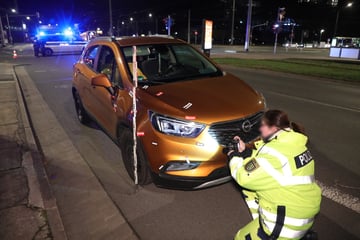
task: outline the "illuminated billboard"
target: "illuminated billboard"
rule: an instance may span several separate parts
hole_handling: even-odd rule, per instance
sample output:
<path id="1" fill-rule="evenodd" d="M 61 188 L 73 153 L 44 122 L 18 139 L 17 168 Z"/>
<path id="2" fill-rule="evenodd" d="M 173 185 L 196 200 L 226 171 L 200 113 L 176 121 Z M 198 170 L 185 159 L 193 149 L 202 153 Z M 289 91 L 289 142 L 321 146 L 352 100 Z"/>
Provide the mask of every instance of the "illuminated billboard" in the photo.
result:
<path id="1" fill-rule="evenodd" d="M 213 21 L 211 20 L 203 20 L 203 42 L 202 46 L 204 50 L 208 50 L 212 49 L 212 37 L 213 25 Z"/>

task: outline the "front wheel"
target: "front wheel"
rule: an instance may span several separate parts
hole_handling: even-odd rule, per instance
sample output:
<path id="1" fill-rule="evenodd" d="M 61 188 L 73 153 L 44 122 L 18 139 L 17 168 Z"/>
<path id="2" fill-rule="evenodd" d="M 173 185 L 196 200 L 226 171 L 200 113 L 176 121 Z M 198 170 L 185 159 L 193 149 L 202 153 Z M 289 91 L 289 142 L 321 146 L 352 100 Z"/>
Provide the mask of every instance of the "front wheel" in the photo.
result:
<path id="1" fill-rule="evenodd" d="M 125 167 L 129 175 L 133 180 L 135 179 L 134 175 L 134 171 L 135 167 L 134 167 L 133 144 L 133 136 L 131 131 L 129 130 L 124 130 L 121 137 L 120 136 L 120 141 L 119 143 L 121 147 L 122 156 Z M 144 152 L 139 142 L 138 141 L 137 158 L 137 164 L 138 184 L 141 185 L 146 185 L 151 183 L 152 181 L 150 169 Z"/>
<path id="2" fill-rule="evenodd" d="M 75 108 L 78 120 L 79 120 L 79 122 L 85 125 L 89 123 L 91 120 L 89 116 L 84 108 L 79 95 L 76 91 L 74 94 L 74 96 Z"/>

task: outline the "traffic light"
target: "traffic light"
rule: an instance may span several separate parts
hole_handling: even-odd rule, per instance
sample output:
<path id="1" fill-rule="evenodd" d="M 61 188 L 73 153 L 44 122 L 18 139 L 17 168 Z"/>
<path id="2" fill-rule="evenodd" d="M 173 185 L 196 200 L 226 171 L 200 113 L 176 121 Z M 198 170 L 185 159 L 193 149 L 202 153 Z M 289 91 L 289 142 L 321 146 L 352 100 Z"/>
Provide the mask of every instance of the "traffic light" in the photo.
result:
<path id="1" fill-rule="evenodd" d="M 175 24 L 175 20 L 169 16 L 169 17 L 163 19 L 163 21 L 165 25 L 166 29 L 168 29 Z"/>
<path id="2" fill-rule="evenodd" d="M 278 17 L 277 21 L 280 21 L 281 22 L 285 16 L 286 13 L 285 8 L 285 7 L 281 8 L 278 8 Z"/>
<path id="3" fill-rule="evenodd" d="M 280 8 L 279 6 L 278 10 L 277 19 L 275 23 L 274 23 L 272 28 L 275 34 L 277 34 L 281 32 L 282 30 L 283 25 L 282 21 L 284 18 L 286 13 L 285 8 L 285 7 Z"/>

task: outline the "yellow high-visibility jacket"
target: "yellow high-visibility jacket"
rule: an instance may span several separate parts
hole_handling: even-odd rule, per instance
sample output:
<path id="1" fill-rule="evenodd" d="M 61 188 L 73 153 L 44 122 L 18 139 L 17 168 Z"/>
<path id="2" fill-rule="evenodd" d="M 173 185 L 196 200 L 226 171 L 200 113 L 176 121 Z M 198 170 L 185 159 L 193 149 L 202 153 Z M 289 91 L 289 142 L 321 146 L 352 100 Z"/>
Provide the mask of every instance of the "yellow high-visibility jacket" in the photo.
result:
<path id="1" fill-rule="evenodd" d="M 230 166 L 231 174 L 238 184 L 254 193 L 255 197 L 247 199 L 253 215 L 256 216 L 255 209 L 260 217 L 260 224 L 267 235 L 271 235 L 275 231 L 279 231 L 279 238 L 292 239 L 297 239 L 303 236 L 312 225 L 314 220 L 314 216 L 319 212 L 321 199 L 321 190 L 315 182 L 314 175 L 314 161 L 309 151 L 306 146 L 307 140 L 306 136 L 289 129 L 285 130 L 281 130 L 272 137 L 269 141 L 265 142 L 262 140 L 255 142 L 256 149 L 251 152 L 248 157 L 244 157 L 234 155 L 230 162 Z M 282 223 L 276 223 L 282 219 Z"/>

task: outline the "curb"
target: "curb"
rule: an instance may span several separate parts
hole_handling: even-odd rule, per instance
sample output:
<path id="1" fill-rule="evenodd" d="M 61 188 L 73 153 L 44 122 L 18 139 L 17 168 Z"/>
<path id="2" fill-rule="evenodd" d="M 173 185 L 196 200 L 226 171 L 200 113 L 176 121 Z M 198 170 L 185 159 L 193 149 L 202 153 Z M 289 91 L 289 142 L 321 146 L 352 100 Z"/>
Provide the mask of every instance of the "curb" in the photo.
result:
<path id="1" fill-rule="evenodd" d="M 13 76 L 16 82 L 17 100 L 18 98 L 19 108 L 25 134 L 26 143 L 29 150 L 24 153 L 22 157 L 25 170 L 29 184 L 29 204 L 38 207 L 45 209 L 47 216 L 47 220 L 49 224 L 53 238 L 57 240 L 67 240 L 67 238 L 61 218 L 56 204 L 56 200 L 52 193 L 43 162 L 43 159 L 40 153 L 41 149 L 35 139 L 35 135 L 33 131 L 31 122 L 23 93 L 20 82 L 15 72 L 15 67 L 13 64 Z M 40 193 L 41 198 L 38 197 Z"/>

